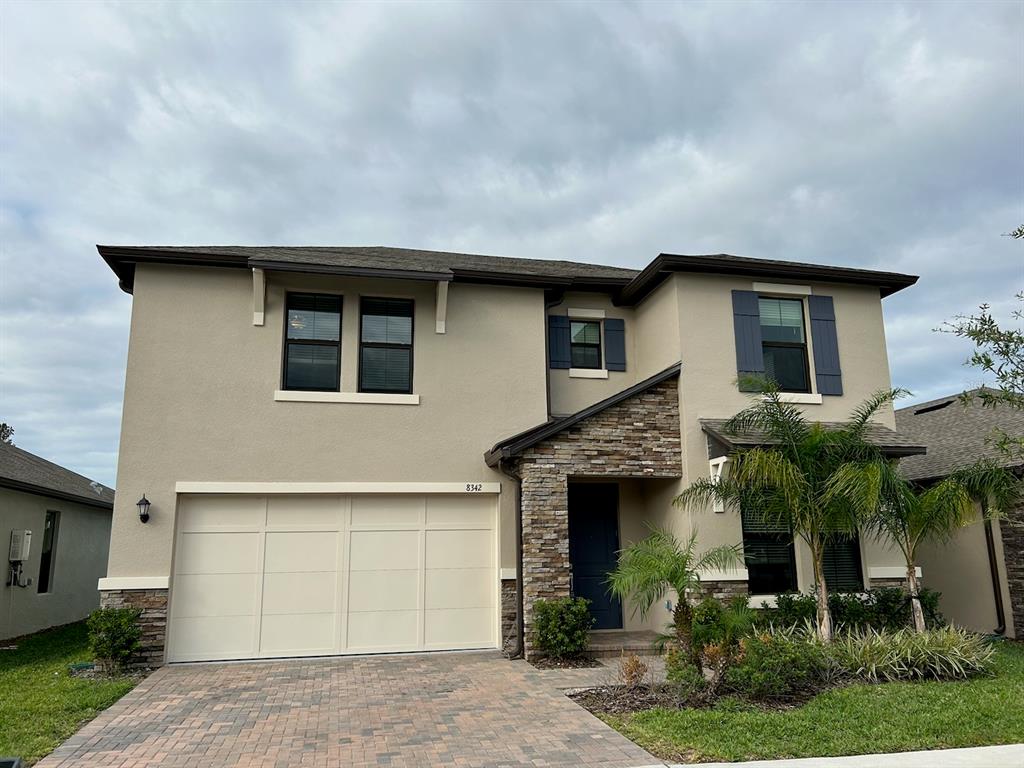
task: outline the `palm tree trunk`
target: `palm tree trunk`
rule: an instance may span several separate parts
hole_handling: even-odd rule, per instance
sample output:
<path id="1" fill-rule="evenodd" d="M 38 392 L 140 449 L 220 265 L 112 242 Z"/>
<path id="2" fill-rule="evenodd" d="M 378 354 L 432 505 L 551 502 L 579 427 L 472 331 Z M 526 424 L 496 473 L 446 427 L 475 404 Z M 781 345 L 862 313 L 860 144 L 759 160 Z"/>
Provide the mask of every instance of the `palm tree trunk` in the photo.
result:
<path id="1" fill-rule="evenodd" d="M 692 639 L 692 628 L 693 618 L 692 609 L 685 595 L 679 595 L 673 613 L 673 620 L 674 630 L 679 651 L 696 666 L 700 669 L 700 665 Z"/>
<path id="2" fill-rule="evenodd" d="M 833 635 L 833 628 L 832 619 L 828 603 L 828 592 L 823 569 L 823 553 L 824 547 L 822 542 L 816 538 L 811 543 L 814 572 L 816 597 L 816 610 L 818 634 L 822 642 L 831 642 Z"/>
<path id="3" fill-rule="evenodd" d="M 926 627 L 925 620 L 919 594 L 919 586 L 917 578 L 916 569 L 912 561 L 908 561 L 907 566 L 907 575 L 908 587 L 910 595 L 912 616 L 915 630 L 920 633 L 926 631 Z"/>

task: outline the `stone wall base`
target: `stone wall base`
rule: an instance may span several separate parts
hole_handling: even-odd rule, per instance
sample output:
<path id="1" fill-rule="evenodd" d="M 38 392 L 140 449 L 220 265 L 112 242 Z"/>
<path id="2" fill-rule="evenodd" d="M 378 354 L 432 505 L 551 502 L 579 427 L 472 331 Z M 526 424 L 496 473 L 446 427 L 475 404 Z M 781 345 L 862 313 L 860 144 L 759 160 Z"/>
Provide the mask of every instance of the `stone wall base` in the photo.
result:
<path id="1" fill-rule="evenodd" d="M 516 635 L 517 631 L 517 592 L 515 579 L 501 579 L 501 647 L 504 652 L 509 653 L 515 648 L 517 641 Z"/>
<path id="2" fill-rule="evenodd" d="M 869 589 L 894 588 L 905 590 L 907 589 L 907 583 L 905 578 L 873 578 L 869 580 Z M 919 585 L 923 586 L 922 580 L 919 578 Z"/>
<path id="3" fill-rule="evenodd" d="M 142 630 L 141 649 L 137 657 L 130 662 L 129 666 L 135 668 L 149 668 L 163 665 L 165 659 L 168 589 L 126 589 L 124 590 L 105 590 L 100 592 L 100 607 L 105 608 L 139 608 L 142 612 L 139 621 Z"/>
<path id="4" fill-rule="evenodd" d="M 1024 504 L 1008 511 L 999 523 L 1002 541 L 1007 584 L 1010 597 L 1010 605 L 1005 607 L 1006 612 L 1012 616 L 1014 635 L 1018 640 L 1024 639 Z"/>
<path id="5" fill-rule="evenodd" d="M 703 580 L 700 585 L 700 589 L 689 593 L 688 596 L 691 600 L 698 601 L 707 597 L 711 597 L 721 602 L 727 602 L 736 596 L 749 596 L 748 582 L 744 580 L 725 580 L 721 581 Z"/>

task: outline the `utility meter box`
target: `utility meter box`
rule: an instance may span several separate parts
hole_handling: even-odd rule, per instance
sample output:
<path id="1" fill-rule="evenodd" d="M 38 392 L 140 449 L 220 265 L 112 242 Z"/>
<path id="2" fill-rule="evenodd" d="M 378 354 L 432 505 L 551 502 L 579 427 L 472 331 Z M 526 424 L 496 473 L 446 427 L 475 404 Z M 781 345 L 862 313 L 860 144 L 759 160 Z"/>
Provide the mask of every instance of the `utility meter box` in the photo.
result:
<path id="1" fill-rule="evenodd" d="M 29 559 L 32 533 L 31 530 L 13 530 L 11 534 L 9 553 L 9 562 L 23 562 Z"/>

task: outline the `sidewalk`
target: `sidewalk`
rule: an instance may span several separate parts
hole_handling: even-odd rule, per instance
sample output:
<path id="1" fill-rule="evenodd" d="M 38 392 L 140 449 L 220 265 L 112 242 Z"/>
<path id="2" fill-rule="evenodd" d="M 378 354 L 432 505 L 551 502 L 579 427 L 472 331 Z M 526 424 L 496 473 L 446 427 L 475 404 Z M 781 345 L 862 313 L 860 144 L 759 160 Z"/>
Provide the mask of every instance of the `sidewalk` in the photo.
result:
<path id="1" fill-rule="evenodd" d="M 1024 744 L 1000 746 L 853 756 L 722 763 L 699 763 L 699 768 L 1024 768 Z M 674 766 L 671 768 L 693 768 L 693 766 Z"/>

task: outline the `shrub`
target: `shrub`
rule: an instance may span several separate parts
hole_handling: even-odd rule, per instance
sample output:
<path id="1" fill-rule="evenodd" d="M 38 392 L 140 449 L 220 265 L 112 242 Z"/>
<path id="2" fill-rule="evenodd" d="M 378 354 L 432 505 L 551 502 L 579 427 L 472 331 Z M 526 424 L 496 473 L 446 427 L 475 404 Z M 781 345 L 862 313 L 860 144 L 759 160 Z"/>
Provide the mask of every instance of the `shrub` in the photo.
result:
<path id="1" fill-rule="evenodd" d="M 110 672 L 122 670 L 140 648 L 141 629 L 137 623 L 142 611 L 136 608 L 103 608 L 95 610 L 88 618 L 87 625 L 91 652 L 104 670 Z"/>
<path id="2" fill-rule="evenodd" d="M 684 698 L 690 697 L 703 692 L 706 686 L 706 681 L 702 673 L 694 664 L 687 654 L 673 646 L 666 651 L 664 659 L 667 681 L 678 689 L 679 695 Z"/>
<path id="3" fill-rule="evenodd" d="M 589 647 L 589 632 L 594 620 L 589 612 L 589 601 L 583 598 L 560 598 L 550 600 L 540 599 L 533 603 L 533 642 L 543 653 L 558 659 L 578 657 Z"/>
<path id="4" fill-rule="evenodd" d="M 725 674 L 725 685 L 730 690 L 756 700 L 788 698 L 805 691 L 812 690 L 826 678 L 827 661 L 821 646 L 817 642 L 794 631 L 786 632 L 766 633 L 746 638 L 741 641 L 741 654 L 736 662 Z"/>
<path id="5" fill-rule="evenodd" d="M 628 689 L 636 689 L 643 685 L 649 678 L 649 667 L 640 657 L 635 654 L 625 655 L 624 652 L 618 663 L 618 677 L 619 683 Z"/>
<path id="6" fill-rule="evenodd" d="M 986 672 L 989 667 L 994 651 L 980 636 L 958 628 L 947 627 L 920 633 L 905 629 L 889 632 L 870 630 L 845 632 L 838 634 L 829 650 L 835 661 L 851 675 L 872 682 L 885 681 L 935 679 L 940 680 L 963 679 Z"/>
<path id="7" fill-rule="evenodd" d="M 901 588 L 887 587 L 859 593 L 847 593 L 829 592 L 829 606 L 836 626 L 849 629 L 897 630 L 911 625 L 911 611 L 909 595 Z M 801 626 L 816 617 L 816 598 L 814 594 L 785 593 L 778 596 L 776 609 L 767 609 L 764 616 L 774 626 L 785 627 Z M 927 627 L 936 628 L 944 625 L 944 620 L 938 609 L 940 593 L 929 589 L 921 589 L 920 596 Z"/>

